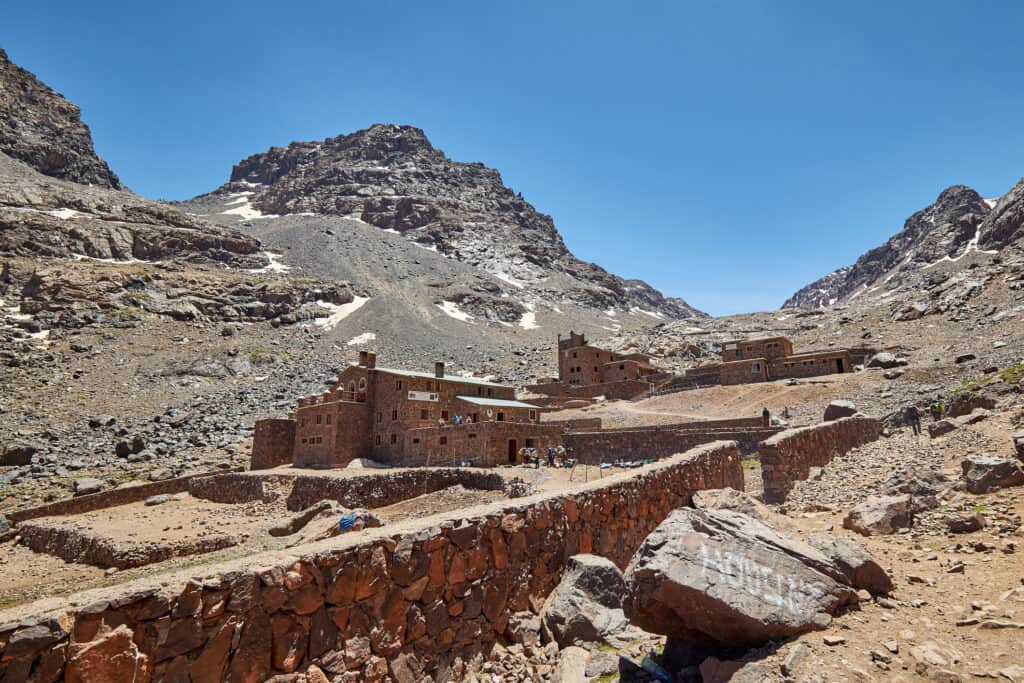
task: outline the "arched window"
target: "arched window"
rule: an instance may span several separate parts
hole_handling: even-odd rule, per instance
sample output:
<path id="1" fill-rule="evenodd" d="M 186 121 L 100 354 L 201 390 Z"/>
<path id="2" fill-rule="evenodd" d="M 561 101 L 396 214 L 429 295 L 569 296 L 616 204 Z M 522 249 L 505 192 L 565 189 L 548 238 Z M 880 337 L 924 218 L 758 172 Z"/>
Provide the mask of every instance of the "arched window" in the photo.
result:
<path id="1" fill-rule="evenodd" d="M 367 378 L 363 377 L 359 379 L 359 390 L 363 392 L 366 388 L 366 379 Z"/>
<path id="2" fill-rule="evenodd" d="M 350 380 L 348 387 L 348 391 L 351 393 L 355 393 L 356 387 L 355 381 L 353 379 L 351 382 Z"/>

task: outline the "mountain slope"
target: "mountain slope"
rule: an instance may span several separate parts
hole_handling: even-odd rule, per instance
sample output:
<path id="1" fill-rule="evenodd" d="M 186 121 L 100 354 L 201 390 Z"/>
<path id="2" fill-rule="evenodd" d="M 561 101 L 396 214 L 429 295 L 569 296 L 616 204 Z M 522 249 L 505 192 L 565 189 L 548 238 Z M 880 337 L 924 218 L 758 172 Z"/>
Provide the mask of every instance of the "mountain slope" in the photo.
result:
<path id="1" fill-rule="evenodd" d="M 571 302 L 596 308 L 641 309 L 674 318 L 704 317 L 702 313 L 678 298 L 667 298 L 640 280 L 626 280 L 571 255 L 550 217 L 541 213 L 503 183 L 499 172 L 482 164 L 454 162 L 432 146 L 422 130 L 409 126 L 377 124 L 367 129 L 317 142 L 297 142 L 249 157 L 234 167 L 229 184 L 188 204 L 198 211 L 215 211 L 219 199 L 222 213 L 233 214 L 236 220 L 264 216 L 295 215 L 335 216 L 353 219 L 400 234 L 419 245 L 479 269 L 504 282 L 508 294 L 527 287 L 549 300 Z"/>
<path id="2" fill-rule="evenodd" d="M 95 185 L 115 189 L 122 188 L 119 179 L 96 154 L 88 127 L 81 121 L 79 108 L 38 80 L 34 75 L 11 62 L 4 50 L 0 49 L 0 151 L 27 164 L 45 175 L 78 183 Z"/>
<path id="3" fill-rule="evenodd" d="M 802 288 L 783 304 L 783 308 L 815 309 L 845 302 L 877 289 L 894 290 L 941 262 L 958 262 L 966 256 L 979 250 L 1000 249 L 1013 243 L 1022 223 L 1021 197 L 1000 202 L 998 216 L 993 212 L 992 204 L 969 187 L 958 185 L 945 189 L 933 204 L 909 217 L 902 230 L 882 245 L 865 253 L 853 265 L 844 267 Z M 1019 184 L 1006 198 L 1014 194 L 1024 195 Z"/>

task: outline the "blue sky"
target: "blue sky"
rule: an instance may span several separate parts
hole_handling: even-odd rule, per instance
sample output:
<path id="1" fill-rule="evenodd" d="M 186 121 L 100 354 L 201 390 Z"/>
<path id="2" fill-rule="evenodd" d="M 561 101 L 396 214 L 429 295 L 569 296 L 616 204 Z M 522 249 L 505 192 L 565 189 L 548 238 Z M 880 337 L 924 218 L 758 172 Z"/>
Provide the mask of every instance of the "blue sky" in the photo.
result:
<path id="1" fill-rule="evenodd" d="M 21 2 L 5 7 L 0 42 L 12 58 L 81 106 L 100 153 L 128 186 L 149 198 L 186 198 L 218 187 L 241 158 L 293 140 L 320 139 L 381 122 L 416 124 L 452 159 L 483 162 L 500 170 L 506 183 L 553 218 L 573 252 L 625 277 L 638 277 L 713 314 L 774 309 L 793 291 L 885 240 L 949 185 L 963 182 L 989 197 L 1005 193 L 1024 173 L 1023 4 L 1011 2 L 602 2 L 334 2 Z"/>

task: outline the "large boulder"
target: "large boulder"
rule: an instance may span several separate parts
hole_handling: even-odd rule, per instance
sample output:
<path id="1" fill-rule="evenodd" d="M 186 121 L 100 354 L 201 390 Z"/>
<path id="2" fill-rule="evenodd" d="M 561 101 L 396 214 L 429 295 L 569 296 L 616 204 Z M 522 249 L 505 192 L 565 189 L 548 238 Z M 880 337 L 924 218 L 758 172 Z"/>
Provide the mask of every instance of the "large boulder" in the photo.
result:
<path id="1" fill-rule="evenodd" d="M 623 575 L 616 565 L 606 558 L 582 553 L 570 558 L 559 584 L 546 600 L 541 612 L 542 629 L 548 639 L 557 642 L 562 647 L 578 644 L 604 641 L 614 645 L 628 642 L 634 631 L 629 624 L 621 607 L 625 588 Z"/>
<path id="2" fill-rule="evenodd" d="M 997 403 L 995 398 L 977 393 L 973 392 L 965 392 L 953 396 L 945 405 L 944 416 L 952 418 L 970 414 L 975 410 L 979 408 L 990 410 L 995 408 Z"/>
<path id="3" fill-rule="evenodd" d="M 854 415 L 858 412 L 855 404 L 850 401 L 844 400 L 834 400 L 827 405 L 823 418 L 825 422 L 837 420 L 837 419 Z"/>
<path id="4" fill-rule="evenodd" d="M 912 498 L 912 510 L 914 514 L 938 507 L 940 498 L 944 497 L 956 487 L 956 481 L 949 478 L 937 470 L 922 468 L 908 468 L 891 474 L 883 483 L 882 491 L 884 495 L 892 496 L 902 494 L 910 494 Z"/>
<path id="5" fill-rule="evenodd" d="M 892 496 L 881 496 L 871 497 L 851 510 L 845 518 L 843 523 L 844 527 L 866 536 L 891 534 L 902 528 L 909 528 L 913 522 L 912 496 L 908 494 L 903 494 Z"/>
<path id="6" fill-rule="evenodd" d="M 1002 488 L 1024 484 L 1024 470 L 1019 462 L 1008 458 L 986 455 L 969 455 L 961 462 L 962 476 L 965 487 L 969 492 L 979 494 Z"/>
<path id="7" fill-rule="evenodd" d="M 0 452 L 0 466 L 23 466 L 30 465 L 35 454 L 42 450 L 43 446 L 37 442 L 25 441 L 17 441 L 7 445 Z"/>
<path id="8" fill-rule="evenodd" d="M 729 510 L 747 515 L 777 530 L 788 532 L 794 531 L 796 526 L 791 519 L 776 512 L 771 508 L 747 493 L 730 488 L 710 489 L 698 491 L 693 494 L 691 502 L 692 507 L 704 510 Z"/>
<path id="9" fill-rule="evenodd" d="M 909 363 L 906 359 L 898 357 L 894 354 L 890 352 L 880 352 L 872 357 L 867 363 L 867 367 L 872 368 L 879 368 L 888 369 L 900 366 L 904 366 Z"/>
<path id="10" fill-rule="evenodd" d="M 1014 434 L 1012 437 L 1013 444 L 1016 456 L 1019 460 L 1024 461 L 1024 431 Z"/>
<path id="11" fill-rule="evenodd" d="M 835 572 L 828 557 L 803 542 L 782 535 L 746 515 L 726 510 L 679 509 L 670 514 L 645 540 L 627 569 L 624 607 L 632 622 L 646 630 L 666 635 L 674 641 L 698 643 L 725 650 L 752 647 L 827 626 L 834 611 L 857 600 L 853 590 L 825 572 Z"/>
<path id="12" fill-rule="evenodd" d="M 942 419 L 935 422 L 928 424 L 928 432 L 930 438 L 937 438 L 955 430 L 959 427 L 953 420 L 947 419 Z"/>
<path id="13" fill-rule="evenodd" d="M 815 533 L 809 539 L 809 544 L 820 551 L 830 559 L 835 567 L 845 576 L 847 584 L 855 588 L 867 590 L 873 594 L 886 594 L 892 591 L 894 584 L 888 574 L 867 550 L 854 541 L 823 533 Z"/>

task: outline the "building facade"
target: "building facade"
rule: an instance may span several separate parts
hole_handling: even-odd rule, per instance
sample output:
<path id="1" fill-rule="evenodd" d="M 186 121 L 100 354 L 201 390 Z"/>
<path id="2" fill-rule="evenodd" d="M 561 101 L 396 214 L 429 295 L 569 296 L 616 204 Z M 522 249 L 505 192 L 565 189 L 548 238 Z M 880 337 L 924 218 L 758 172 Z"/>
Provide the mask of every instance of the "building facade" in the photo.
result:
<path id="1" fill-rule="evenodd" d="M 700 366 L 686 371 L 685 377 L 702 386 L 716 382 L 724 385 L 729 385 L 852 372 L 853 366 L 850 350 L 842 349 L 794 353 L 792 341 L 783 336 L 758 339 L 725 341 L 722 345 L 722 362 Z"/>
<path id="2" fill-rule="evenodd" d="M 540 426 L 539 407 L 516 400 L 514 388 L 476 378 L 446 375 L 443 362 L 435 364 L 434 373 L 377 367 L 374 353 L 360 352 L 359 363 L 344 370 L 324 394 L 300 399 L 289 419 L 295 426 L 289 457 L 280 453 L 282 426 L 276 423 L 273 443 L 259 435 L 272 433 L 268 426 L 258 425 L 254 447 L 264 461 L 275 462 L 285 459 L 300 467 L 342 467 L 358 457 L 393 465 L 426 464 L 432 457 L 435 463 L 449 464 L 468 459 L 477 464 L 506 464 L 521 447 L 537 444 L 556 445 L 553 430 Z"/>

